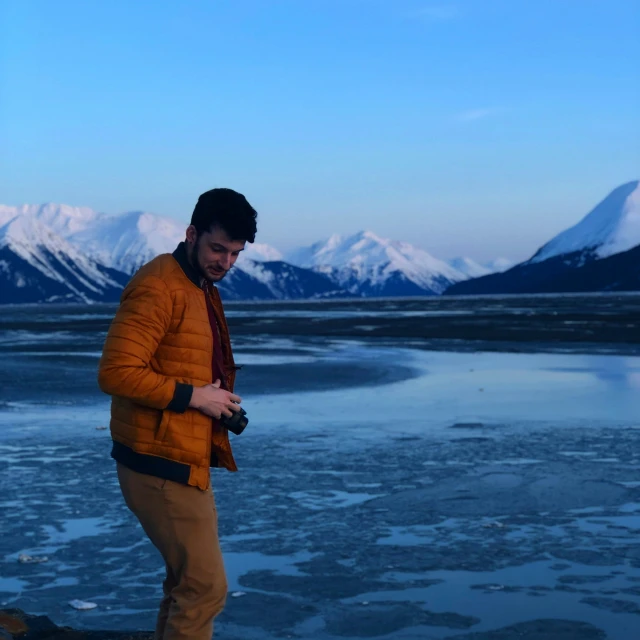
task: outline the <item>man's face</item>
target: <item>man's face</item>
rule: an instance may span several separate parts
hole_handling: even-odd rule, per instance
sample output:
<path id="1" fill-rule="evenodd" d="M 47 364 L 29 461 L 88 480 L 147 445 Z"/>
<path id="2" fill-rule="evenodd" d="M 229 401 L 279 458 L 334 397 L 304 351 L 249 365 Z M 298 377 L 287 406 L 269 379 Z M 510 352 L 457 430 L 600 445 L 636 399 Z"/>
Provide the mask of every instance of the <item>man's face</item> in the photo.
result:
<path id="1" fill-rule="evenodd" d="M 213 283 L 218 282 L 222 279 L 235 263 L 240 253 L 245 247 L 245 241 L 231 240 L 224 230 L 219 227 L 213 227 L 210 231 L 198 234 L 194 226 L 190 226 L 187 230 L 187 242 L 189 258 L 192 264 L 204 278 Z"/>

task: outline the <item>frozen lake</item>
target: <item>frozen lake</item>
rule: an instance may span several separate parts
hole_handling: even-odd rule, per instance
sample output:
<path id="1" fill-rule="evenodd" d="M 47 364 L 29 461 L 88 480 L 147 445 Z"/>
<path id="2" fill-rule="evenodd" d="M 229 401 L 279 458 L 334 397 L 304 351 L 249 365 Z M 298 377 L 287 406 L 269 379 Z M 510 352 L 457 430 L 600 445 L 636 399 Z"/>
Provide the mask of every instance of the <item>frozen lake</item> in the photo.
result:
<path id="1" fill-rule="evenodd" d="M 240 473 L 212 473 L 220 515 L 220 530 L 232 597 L 218 623 L 219 637 L 248 640 L 281 638 L 484 639 L 530 638 L 634 640 L 640 628 L 640 361 L 633 344 L 592 339 L 591 348 L 576 340 L 537 347 L 532 339 L 524 349 L 475 342 L 435 351 L 420 335 L 405 339 L 380 330 L 388 322 L 422 322 L 424 317 L 465 316 L 460 308 L 417 307 L 397 302 L 394 310 L 333 308 L 318 322 L 342 322 L 332 334 L 314 335 L 307 330 L 318 306 L 299 306 L 289 312 L 264 306 L 253 316 L 244 305 L 235 307 L 235 357 L 243 366 L 236 383 L 251 421 L 245 434 L 233 440 Z M 0 509 L 0 602 L 80 628 L 151 629 L 160 592 L 162 563 L 123 504 L 117 484 L 108 431 L 108 400 L 96 388 L 95 371 L 110 309 L 54 310 L 0 310 Z M 75 597 L 99 604 L 95 611 L 77 612 L 66 604 Z M 300 335 L 284 335 L 283 322 L 305 323 Z M 18 563 L 19 554 L 48 558 L 45 563 Z M 545 313 L 553 310 L 553 301 L 545 300 Z M 274 330 L 259 329 L 264 319 Z"/>

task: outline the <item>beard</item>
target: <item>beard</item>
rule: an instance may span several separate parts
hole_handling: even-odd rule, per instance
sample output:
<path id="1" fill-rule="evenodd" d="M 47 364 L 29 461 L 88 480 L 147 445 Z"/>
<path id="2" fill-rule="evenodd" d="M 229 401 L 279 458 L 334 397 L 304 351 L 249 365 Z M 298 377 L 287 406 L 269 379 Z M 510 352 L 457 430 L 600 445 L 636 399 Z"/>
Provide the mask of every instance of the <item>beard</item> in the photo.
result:
<path id="1" fill-rule="evenodd" d="M 213 265 L 207 266 L 203 265 L 200 256 L 200 238 L 199 236 L 193 248 L 189 253 L 189 261 L 199 275 L 207 281 L 212 284 L 222 280 L 229 271 L 222 269 L 224 270 L 215 271 Z"/>
<path id="2" fill-rule="evenodd" d="M 204 277 L 211 283 L 215 283 L 221 281 L 226 275 L 229 272 L 224 270 L 218 272 L 207 270 L 206 269 Z"/>

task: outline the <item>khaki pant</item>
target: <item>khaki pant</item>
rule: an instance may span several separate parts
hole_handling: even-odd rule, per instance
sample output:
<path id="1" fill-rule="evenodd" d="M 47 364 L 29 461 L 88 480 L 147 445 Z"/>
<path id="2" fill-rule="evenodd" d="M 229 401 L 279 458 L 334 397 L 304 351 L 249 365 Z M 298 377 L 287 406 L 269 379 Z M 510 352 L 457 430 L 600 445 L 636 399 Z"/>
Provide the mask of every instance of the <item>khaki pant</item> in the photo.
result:
<path id="1" fill-rule="evenodd" d="M 161 603 L 154 640 L 211 640 L 213 632 L 213 619 L 224 609 L 227 593 L 227 584 L 217 530 L 217 512 L 211 487 L 207 491 L 133 471 L 118 463 L 117 468 L 119 482 L 126 504 L 139 520 L 145 533 L 160 552 L 166 564 L 166 578 L 163 584 L 164 597 Z"/>

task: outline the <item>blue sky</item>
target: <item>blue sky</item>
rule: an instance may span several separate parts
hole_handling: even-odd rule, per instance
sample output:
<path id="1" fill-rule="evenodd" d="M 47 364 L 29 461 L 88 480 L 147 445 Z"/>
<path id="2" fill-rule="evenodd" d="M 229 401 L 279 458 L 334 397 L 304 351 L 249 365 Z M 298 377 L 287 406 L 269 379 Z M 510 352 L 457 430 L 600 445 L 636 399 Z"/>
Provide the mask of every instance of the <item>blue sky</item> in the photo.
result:
<path id="1" fill-rule="evenodd" d="M 199 192 L 226 185 L 244 193 L 259 212 L 259 240 L 284 249 L 339 233 L 370 229 L 382 236 L 408 241 L 444 259 L 465 254 L 482 261 L 499 256 L 523 259 L 556 233 L 578 221 L 614 187 L 640 176 L 640 4 L 635 0 L 249 0 L 134 1 L 0 0 L 0 202 L 7 204 L 62 202 L 114 213 L 142 209 L 187 221 Z"/>

